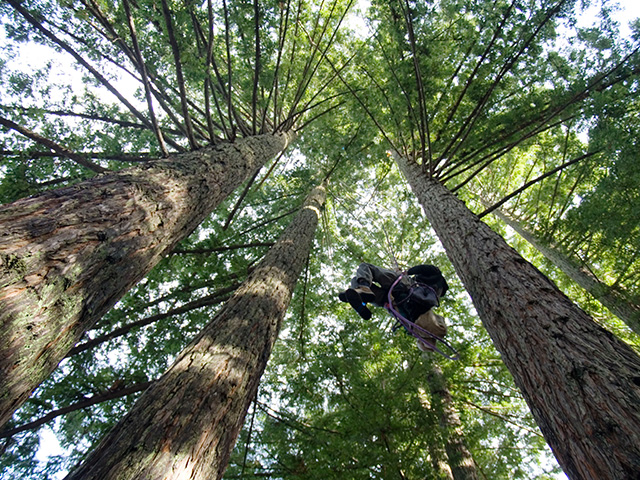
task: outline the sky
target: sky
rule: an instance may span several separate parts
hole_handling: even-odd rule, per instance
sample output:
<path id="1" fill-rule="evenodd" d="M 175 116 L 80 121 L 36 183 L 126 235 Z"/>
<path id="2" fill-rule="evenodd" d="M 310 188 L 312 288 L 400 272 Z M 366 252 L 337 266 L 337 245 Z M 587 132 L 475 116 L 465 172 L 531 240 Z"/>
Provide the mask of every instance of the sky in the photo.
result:
<path id="1" fill-rule="evenodd" d="M 622 35 L 626 36 L 630 36 L 630 30 L 628 27 L 628 22 L 639 17 L 640 17 L 640 0 L 618 0 L 618 4 L 621 6 L 621 11 L 616 14 L 615 13 L 615 17 L 620 24 L 621 30 Z"/>

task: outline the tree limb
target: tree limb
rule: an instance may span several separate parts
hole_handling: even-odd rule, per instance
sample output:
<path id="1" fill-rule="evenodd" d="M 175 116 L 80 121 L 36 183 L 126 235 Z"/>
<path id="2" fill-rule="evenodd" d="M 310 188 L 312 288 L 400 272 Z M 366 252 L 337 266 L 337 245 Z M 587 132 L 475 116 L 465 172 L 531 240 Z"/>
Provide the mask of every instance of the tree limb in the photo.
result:
<path id="1" fill-rule="evenodd" d="M 526 183 L 522 186 L 510 194 L 504 197 L 498 202 L 487 209 L 478 215 L 478 218 L 481 218 L 497 209 L 512 198 L 518 195 L 523 191 L 532 185 L 552 175 L 561 170 L 582 160 L 600 153 L 600 151 L 594 151 L 582 155 L 574 159 L 564 163 L 554 169 L 550 170 Z"/>
<path id="2" fill-rule="evenodd" d="M 80 165 L 97 173 L 103 173 L 109 171 L 109 170 L 89 161 L 83 156 L 73 152 L 67 148 L 28 129 L 19 125 L 12 121 L 3 117 L 0 117 L 0 124 L 8 128 L 12 129 L 59 154 L 68 158 L 74 161 Z"/>
<path id="3" fill-rule="evenodd" d="M 168 5 L 167 0 L 162 0 L 162 10 L 169 40 L 173 54 L 177 80 L 180 96 L 180 100 L 185 127 L 189 144 L 192 149 L 196 149 L 199 147 L 195 139 L 193 132 L 190 115 L 188 110 L 187 99 L 184 77 L 183 75 L 179 49 L 175 35 L 172 19 L 172 13 Z"/>
<path id="4" fill-rule="evenodd" d="M 159 320 L 200 308 L 224 302 L 230 297 L 230 293 L 234 291 L 238 286 L 237 284 L 216 291 L 212 294 L 177 307 L 160 314 L 153 315 L 120 327 L 107 334 L 102 335 L 75 346 L 69 352 L 66 356 L 67 358 L 113 339 L 124 335 L 128 333 L 133 329 L 148 325 Z"/>
<path id="5" fill-rule="evenodd" d="M 48 413 L 42 417 L 34 421 L 0 432 L 0 438 L 7 438 L 21 432 L 34 429 L 60 416 L 110 400 L 123 397 L 135 393 L 145 390 L 154 382 L 151 381 L 139 383 L 131 386 L 113 390 L 110 389 L 103 393 L 94 395 L 90 398 L 78 402 L 69 406 L 54 410 Z"/>
<path id="6" fill-rule="evenodd" d="M 274 242 L 251 242 L 253 243 L 239 244 L 225 246 L 206 248 L 184 249 L 174 249 L 170 254 L 207 254 L 246 248 L 263 247 L 270 247 L 274 245 Z"/>
<path id="7" fill-rule="evenodd" d="M 148 109 L 151 120 L 153 130 L 155 134 L 164 157 L 168 157 L 169 154 L 164 141 L 162 133 L 158 125 L 158 122 L 154 111 L 149 80 L 147 75 L 146 66 L 138 43 L 136 31 L 129 4 L 129 0 L 123 0 L 123 4 L 127 18 L 131 38 L 134 48 L 135 54 L 138 60 L 137 65 L 143 82 Z"/>

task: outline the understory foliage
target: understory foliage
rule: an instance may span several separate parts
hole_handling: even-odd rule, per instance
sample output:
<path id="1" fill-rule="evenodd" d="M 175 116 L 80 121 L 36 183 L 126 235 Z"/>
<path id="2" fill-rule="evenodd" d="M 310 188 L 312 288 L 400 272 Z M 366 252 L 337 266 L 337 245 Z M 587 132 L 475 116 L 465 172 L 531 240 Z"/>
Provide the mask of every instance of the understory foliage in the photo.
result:
<path id="1" fill-rule="evenodd" d="M 605 327 L 639 350 L 637 336 L 486 210 L 498 205 L 543 239 L 588 268 L 608 286 L 623 289 L 637 306 L 640 295 L 639 184 L 638 21 L 629 38 L 619 36 L 613 6 L 593 3 L 596 25 L 578 24 L 583 3 L 570 1 L 373 1 L 362 13 L 350 2 L 102 0 L 12 1 L 0 5 L 2 45 L 0 55 L 0 199 L 3 203 L 149 160 L 255 134 L 292 130 L 298 142 L 228 199 L 100 320 L 13 418 L 6 431 L 70 406 L 68 413 L 0 440 L 2 478 L 51 478 L 72 468 L 129 408 L 147 383 L 159 377 L 183 348 L 212 317 L 282 231 L 312 185 L 329 176 L 328 198 L 311 256 L 299 282 L 278 342 L 224 478 L 324 479 L 449 478 L 438 463 L 455 427 L 442 420 L 442 406 L 431 388 L 435 370 L 442 369 L 462 436 L 481 479 L 558 478 L 561 472 L 445 254 L 392 160 L 396 152 L 414 158 L 479 214 Z M 438 265 L 451 287 L 437 310 L 449 323 L 448 340 L 461 355 L 457 362 L 417 350 L 415 343 L 382 308 L 367 322 L 337 298 L 361 261 L 404 270 L 420 262 Z"/>

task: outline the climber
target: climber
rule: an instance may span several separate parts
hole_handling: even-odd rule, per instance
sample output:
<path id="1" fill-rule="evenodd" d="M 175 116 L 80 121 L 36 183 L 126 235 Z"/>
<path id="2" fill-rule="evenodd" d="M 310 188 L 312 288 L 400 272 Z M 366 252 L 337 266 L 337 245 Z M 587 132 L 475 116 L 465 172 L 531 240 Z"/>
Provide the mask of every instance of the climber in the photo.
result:
<path id="1" fill-rule="evenodd" d="M 442 339 L 446 332 L 446 325 L 443 317 L 432 312 L 431 308 L 439 306 L 439 299 L 448 291 L 448 284 L 437 267 L 430 265 L 421 265 L 413 266 L 404 274 L 368 263 L 362 263 L 358 267 L 349 289 L 339 294 L 339 299 L 350 304 L 363 319 L 371 319 L 371 312 L 366 304 L 369 303 L 386 308 L 395 316 L 395 312 L 419 327 L 414 335 L 418 339 L 418 346 L 423 350 L 429 349 L 435 344 L 435 340 L 428 334 L 420 334 L 421 328 Z"/>
<path id="2" fill-rule="evenodd" d="M 391 293 L 400 312 L 410 320 L 414 321 L 421 315 L 439 304 L 439 298 L 445 294 L 448 289 L 448 284 L 437 267 L 430 265 L 417 265 L 409 269 L 404 277 L 400 280 Z M 378 306 L 385 307 L 389 290 L 400 275 L 398 272 L 368 263 L 363 263 L 358 266 L 355 277 L 351 280 L 351 287 L 345 291 L 339 294 L 339 299 L 350 304 L 362 318 L 367 319 L 371 318 L 371 312 L 365 304 L 370 303 Z"/>

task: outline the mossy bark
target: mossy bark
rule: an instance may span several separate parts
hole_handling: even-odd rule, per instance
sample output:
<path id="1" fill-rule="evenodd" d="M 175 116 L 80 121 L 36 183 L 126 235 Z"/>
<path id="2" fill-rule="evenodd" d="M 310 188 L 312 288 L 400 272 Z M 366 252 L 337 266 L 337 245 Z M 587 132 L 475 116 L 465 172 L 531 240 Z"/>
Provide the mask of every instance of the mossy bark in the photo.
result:
<path id="1" fill-rule="evenodd" d="M 528 404 L 536 421 L 564 471 L 572 479 L 639 479 L 640 460 L 640 358 L 629 346 L 598 325 L 532 265 L 526 261 L 439 182 L 426 176 L 418 165 L 403 158 L 396 158 L 400 167 L 412 188 L 472 299 L 482 321 Z"/>
<path id="2" fill-rule="evenodd" d="M 319 187 L 313 190 L 302 209 L 253 272 L 221 310 L 194 340 L 188 345 L 168 371 L 143 394 L 123 420 L 117 424 L 79 468 L 68 476 L 66 480 L 169 479 L 213 480 L 221 478 L 250 404 L 256 393 L 258 385 L 276 339 L 298 277 L 304 267 L 311 246 L 325 196 L 324 189 Z"/>
<path id="3" fill-rule="evenodd" d="M 287 133 L 252 137 L 152 162 L 146 165 L 100 176 L 73 186 L 51 191 L 0 207 L 0 426 L 5 423 L 30 394 L 51 372 L 85 332 L 168 252 L 181 240 L 191 233 L 218 204 L 269 159 L 285 148 L 290 141 Z"/>

